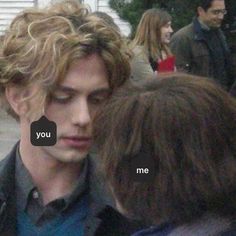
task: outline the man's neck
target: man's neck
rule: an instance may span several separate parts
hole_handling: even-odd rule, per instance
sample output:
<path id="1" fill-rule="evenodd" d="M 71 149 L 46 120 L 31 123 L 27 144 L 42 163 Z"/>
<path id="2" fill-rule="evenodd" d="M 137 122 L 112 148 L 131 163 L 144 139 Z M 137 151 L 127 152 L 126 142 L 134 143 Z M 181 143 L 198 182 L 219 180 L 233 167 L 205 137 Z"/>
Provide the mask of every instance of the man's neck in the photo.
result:
<path id="1" fill-rule="evenodd" d="M 83 162 L 75 163 L 63 163 L 59 161 L 52 158 L 46 157 L 41 154 L 37 151 L 37 147 L 31 146 L 27 148 L 20 141 L 20 153 L 22 161 L 25 166 L 29 172 L 32 178 L 35 185 L 36 185 L 43 197 L 43 201 L 45 205 L 49 202 L 66 195 L 71 193 L 74 189 L 76 185 L 81 172 L 83 166 Z"/>
<path id="2" fill-rule="evenodd" d="M 200 17 L 198 17 L 198 20 L 201 26 L 201 28 L 207 31 L 210 31 L 212 29 L 202 21 Z"/>

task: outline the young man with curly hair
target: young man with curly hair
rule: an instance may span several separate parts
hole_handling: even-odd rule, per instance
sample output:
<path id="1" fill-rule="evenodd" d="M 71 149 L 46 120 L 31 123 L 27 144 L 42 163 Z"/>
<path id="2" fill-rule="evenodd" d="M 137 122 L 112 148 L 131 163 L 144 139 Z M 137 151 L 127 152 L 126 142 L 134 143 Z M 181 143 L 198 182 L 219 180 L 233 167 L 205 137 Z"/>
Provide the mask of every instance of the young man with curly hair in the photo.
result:
<path id="1" fill-rule="evenodd" d="M 5 105 L 5 109 L 19 121 L 20 127 L 20 140 L 5 159 L 0 164 L 0 235 L 7 235 L 129 235 L 131 228 L 129 222 L 110 207 L 105 207 L 106 192 L 101 188 L 102 183 L 95 174 L 94 163 L 88 153 L 93 141 L 92 132 L 92 121 L 97 109 L 109 96 L 129 78 L 130 70 L 126 51 L 121 38 L 117 31 L 105 25 L 103 21 L 96 17 L 91 15 L 83 5 L 71 1 L 57 4 L 45 9 L 30 9 L 18 15 L 13 21 L 3 37 L 0 54 L 0 84 L 1 98 Z M 31 141 L 31 124 L 38 120 L 43 116 L 57 125 L 56 143 L 52 146 L 41 146 L 33 145 Z"/>

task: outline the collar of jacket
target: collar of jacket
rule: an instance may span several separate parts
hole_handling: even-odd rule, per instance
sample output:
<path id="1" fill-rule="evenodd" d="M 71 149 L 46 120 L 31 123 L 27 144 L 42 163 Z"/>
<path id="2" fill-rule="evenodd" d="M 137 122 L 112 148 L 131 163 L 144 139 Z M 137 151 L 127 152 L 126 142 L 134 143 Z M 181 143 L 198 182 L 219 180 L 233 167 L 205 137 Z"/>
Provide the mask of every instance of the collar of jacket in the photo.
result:
<path id="1" fill-rule="evenodd" d="M 16 202 L 15 195 L 16 197 L 15 190 L 15 156 L 16 150 L 18 143 L 17 143 L 12 150 L 6 157 L 5 159 L 0 162 L 0 235 L 4 235 L 8 236 L 16 234 L 15 229 L 16 229 L 15 224 L 16 226 Z"/>
<path id="2" fill-rule="evenodd" d="M 193 22 L 194 39 L 197 41 L 204 41 L 208 44 L 205 37 L 204 36 L 201 25 L 198 19 L 197 18 L 196 16 L 195 18 L 194 16 L 192 24 Z M 228 59 L 230 52 L 229 48 L 226 41 L 224 34 L 220 28 L 218 30 L 218 34 L 222 44 L 226 57 L 226 59 Z"/>
<path id="3" fill-rule="evenodd" d="M 197 17 L 194 17 L 193 22 L 194 38 L 194 39 L 198 41 L 205 40 L 206 40 L 203 34 L 201 25 Z"/>
<path id="4" fill-rule="evenodd" d="M 88 173 L 89 181 L 89 193 L 91 201 L 90 208 L 90 214 L 88 215 L 88 219 L 85 224 L 85 235 L 88 236 L 92 236 L 96 235 L 97 228 L 98 229 L 101 225 L 101 224 L 104 220 L 101 214 L 103 212 L 106 210 L 106 206 L 109 205 L 113 207 L 115 204 L 110 192 L 109 191 L 105 182 L 106 182 L 101 173 L 100 168 L 100 164 L 99 159 L 96 153 L 97 152 L 94 152 L 90 153 L 88 158 L 89 162 L 89 175 Z"/>
<path id="5" fill-rule="evenodd" d="M 16 235 L 16 210 L 15 177 L 15 166 L 16 150 L 19 143 L 18 141 L 12 150 L 0 163 L 0 235 L 9 236 Z M 92 154 L 88 156 L 89 160 L 89 171 L 88 175 L 89 181 L 89 195 L 91 200 L 90 213 L 86 222 L 85 227 L 86 236 L 95 235 L 95 232 L 103 220 L 100 214 L 104 210 L 106 209 L 106 205 L 114 206 L 114 203 L 108 190 L 106 187 L 104 179 L 102 179 L 102 175 L 100 175 L 98 170 L 99 168 L 96 154 Z"/>

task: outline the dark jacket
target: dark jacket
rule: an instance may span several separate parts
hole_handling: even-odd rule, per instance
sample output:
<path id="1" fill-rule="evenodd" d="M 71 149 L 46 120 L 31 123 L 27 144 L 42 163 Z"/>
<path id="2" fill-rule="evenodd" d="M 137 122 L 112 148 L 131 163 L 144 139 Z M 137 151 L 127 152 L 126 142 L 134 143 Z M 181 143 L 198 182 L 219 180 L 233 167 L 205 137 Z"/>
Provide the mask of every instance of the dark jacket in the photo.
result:
<path id="1" fill-rule="evenodd" d="M 176 57 L 176 66 L 178 71 L 182 71 L 201 76 L 212 78 L 214 78 L 214 65 L 210 50 L 211 45 L 207 41 L 204 35 L 199 21 L 195 18 L 192 23 L 184 27 L 178 31 L 172 36 L 170 44 L 171 49 L 173 53 Z M 219 28 L 218 32 L 218 36 L 221 42 L 222 48 L 224 53 L 226 69 L 226 78 L 220 78 L 218 82 L 224 87 L 228 90 L 232 85 L 234 81 L 235 74 L 234 69 L 232 65 L 230 53 L 225 37 L 222 31 Z"/>
<path id="2" fill-rule="evenodd" d="M 230 90 L 230 94 L 235 97 L 236 97 L 236 79 L 232 86 Z"/>
<path id="3" fill-rule="evenodd" d="M 96 167 L 92 157 L 89 157 L 89 173 L 90 197 L 91 201 L 90 208 L 91 209 L 90 214 L 87 218 L 85 225 L 85 236 L 124 236 L 128 236 L 133 232 L 137 230 L 139 224 L 132 222 L 132 223 L 115 210 L 110 206 L 105 204 L 108 202 L 112 204 L 111 198 L 107 197 L 105 189 L 102 187 L 102 183 L 99 179 L 95 174 Z M 0 236 L 12 236 L 16 235 L 16 204 L 15 181 L 15 170 L 16 146 L 12 150 L 8 156 L 0 162 Z M 103 197 L 106 196 L 106 199 Z"/>
<path id="4" fill-rule="evenodd" d="M 154 226 L 148 229 L 140 231 L 132 235 L 133 236 L 228 236 L 228 234 L 226 233 L 232 232 L 231 227 L 231 221 L 225 218 L 220 218 L 222 217 L 215 216 L 208 214 L 206 214 L 206 215 L 199 219 L 194 221 L 194 222 L 175 227 L 174 226 L 169 224 L 165 224 L 158 226 L 154 227 Z M 234 235 L 236 234 L 232 234 L 230 235 Z"/>

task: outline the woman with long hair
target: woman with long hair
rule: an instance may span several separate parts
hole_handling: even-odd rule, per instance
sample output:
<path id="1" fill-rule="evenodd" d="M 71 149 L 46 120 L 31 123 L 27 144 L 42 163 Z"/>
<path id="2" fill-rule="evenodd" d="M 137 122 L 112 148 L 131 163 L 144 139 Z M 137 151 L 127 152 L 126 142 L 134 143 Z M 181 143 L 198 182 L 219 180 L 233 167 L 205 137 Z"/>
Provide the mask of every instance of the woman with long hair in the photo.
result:
<path id="1" fill-rule="evenodd" d="M 149 77 L 155 72 L 160 70 L 159 65 L 161 62 L 172 56 L 172 54 L 168 45 L 170 41 L 170 36 L 173 31 L 171 25 L 171 16 L 165 10 L 153 8 L 148 10 L 144 12 L 137 28 L 135 36 L 130 45 L 133 52 L 133 58 L 131 61 L 131 65 L 132 73 L 131 78 L 135 81 L 145 79 Z M 172 61 L 172 65 L 167 66 L 164 71 L 172 71 L 174 68 L 174 64 Z"/>

